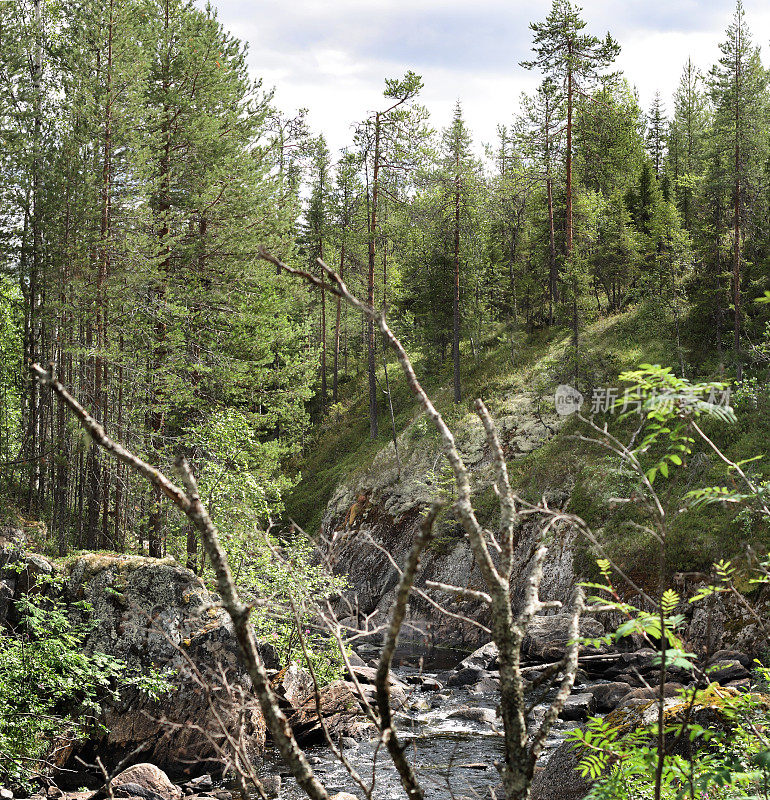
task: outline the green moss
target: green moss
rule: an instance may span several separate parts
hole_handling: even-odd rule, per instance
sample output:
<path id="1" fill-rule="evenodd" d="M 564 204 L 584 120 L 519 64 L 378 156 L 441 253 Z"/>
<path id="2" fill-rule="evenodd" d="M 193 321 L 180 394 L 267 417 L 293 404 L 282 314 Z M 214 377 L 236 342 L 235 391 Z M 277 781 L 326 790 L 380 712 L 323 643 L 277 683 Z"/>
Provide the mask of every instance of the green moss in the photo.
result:
<path id="1" fill-rule="evenodd" d="M 84 580 L 104 570 L 114 570 L 118 573 L 123 573 L 139 570 L 148 565 L 153 566 L 160 564 L 170 566 L 179 566 L 173 557 L 169 556 L 162 559 L 156 559 L 142 556 L 122 554 L 106 551 L 83 552 L 79 551 L 59 560 L 67 573 L 71 573 L 76 565 L 84 565 L 83 574 Z M 116 577 L 113 583 L 120 582 L 124 585 L 124 578 Z"/>

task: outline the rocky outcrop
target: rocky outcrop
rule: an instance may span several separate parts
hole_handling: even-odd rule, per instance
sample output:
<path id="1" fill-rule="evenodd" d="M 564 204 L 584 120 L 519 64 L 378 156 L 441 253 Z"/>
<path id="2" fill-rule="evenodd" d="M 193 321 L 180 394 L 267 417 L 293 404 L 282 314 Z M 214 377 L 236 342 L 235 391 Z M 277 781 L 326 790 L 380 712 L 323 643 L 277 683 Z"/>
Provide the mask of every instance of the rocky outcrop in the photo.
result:
<path id="1" fill-rule="evenodd" d="M 59 781 L 66 784 L 70 769 L 83 772 L 79 759 L 94 764 L 97 755 L 108 770 L 124 760 L 148 760 L 176 778 L 221 769 L 216 744 L 224 735 L 216 718 L 218 714 L 226 725 L 234 723 L 241 709 L 228 702 L 228 691 L 206 692 L 205 686 L 250 688 L 240 665 L 238 649 L 229 619 L 199 578 L 170 559 L 159 560 L 127 555 L 94 554 L 78 556 L 60 567 L 38 554 L 27 552 L 22 532 L 6 530 L 0 539 L 0 624 L 12 629 L 20 622 L 16 601 L 29 592 L 61 592 L 74 622 L 88 622 L 91 628 L 83 645 L 88 653 L 104 653 L 126 663 L 126 678 L 117 698 L 108 701 L 90 739 L 74 742 L 65 738 L 55 744 L 53 760 L 60 769 Z M 265 724 L 256 702 L 250 702 L 241 719 L 255 752 L 265 741 Z M 165 677 L 172 689 L 155 700 L 130 678 L 152 674 Z M 278 667 L 272 647 L 260 645 L 263 658 L 269 667 Z M 39 578 L 55 574 L 59 579 L 56 590 L 47 587 Z"/>
<path id="2" fill-rule="evenodd" d="M 135 556 L 97 553 L 78 556 L 59 566 L 38 555 L 25 552 L 18 537 L 0 542 L 0 595 L 4 600 L 0 623 L 12 628 L 17 622 L 14 602 L 27 592 L 38 591 L 37 577 L 57 573 L 59 587 L 74 622 L 87 622 L 90 629 L 83 646 L 88 653 L 105 653 L 126 663 L 126 678 L 155 675 L 164 678 L 172 688 L 156 699 L 141 690 L 139 682 L 125 681 L 117 697 L 108 701 L 90 739 L 76 742 L 63 738 L 53 747 L 58 782 L 67 788 L 69 776 L 81 786 L 85 778 L 81 762 L 95 765 L 97 756 L 109 771 L 119 764 L 142 760 L 144 771 L 132 767 L 126 779 L 126 787 L 142 786 L 150 794 L 144 800 L 175 800 L 145 783 L 163 770 L 176 780 L 222 771 L 220 747 L 226 732 L 241 731 L 254 755 L 260 755 L 267 734 L 263 718 L 240 662 L 238 647 L 228 615 L 198 577 L 169 558 L 160 560 Z M 311 675 L 294 663 L 280 670 L 276 653 L 269 644 L 257 644 L 282 705 L 301 744 L 314 744 L 324 741 Z M 340 680 L 320 689 L 321 716 L 333 736 L 364 736 L 362 708 L 352 682 Z M 368 702 L 374 706 L 374 671 L 364 666 L 351 666 Z M 394 710 L 407 703 L 407 686 L 392 678 L 391 693 Z"/>
<path id="3" fill-rule="evenodd" d="M 22 531 L 10 528 L 0 530 L 0 626 L 12 627 L 19 622 L 15 602 L 30 591 L 41 591 L 36 585 L 40 577 L 53 575 L 54 566 L 46 559 L 36 554 L 24 551 L 25 539 Z"/>
<path id="4" fill-rule="evenodd" d="M 451 485 L 434 431 L 421 416 L 399 438 L 399 460 L 392 443 L 378 453 L 369 469 L 339 485 L 325 511 L 322 526 L 325 537 L 331 544 L 327 554 L 337 573 L 346 575 L 350 586 L 348 598 L 360 617 L 373 614 L 377 622 L 386 615 L 392 604 L 399 574 L 383 551 L 387 551 L 398 564 L 403 563 L 417 533 L 424 510 Z M 460 525 L 447 513 L 437 521 L 434 540 L 424 555 L 418 585 L 428 580 L 476 588 L 483 583 Z M 560 419 L 548 414 L 538 415 L 534 398 L 513 392 L 496 403 L 496 419 L 506 455 L 513 460 L 538 448 L 558 430 Z M 475 414 L 469 414 L 453 426 L 460 451 L 472 475 L 479 516 L 491 518 L 498 507 L 492 491 L 494 474 L 483 428 Z M 422 631 L 427 643 L 471 649 L 484 642 L 481 629 L 445 617 L 417 596 L 410 602 L 410 623 Z M 561 540 L 553 542 L 543 584 L 543 598 L 567 600 L 574 580 L 572 561 L 572 535 L 567 533 Z M 516 571 L 524 572 L 531 556 L 534 527 L 525 524 L 520 532 Z M 454 610 L 486 623 L 486 609 L 473 600 L 452 605 Z M 568 498 L 567 492 L 549 498 L 556 506 Z"/>
<path id="5" fill-rule="evenodd" d="M 229 619 L 199 578 L 170 559 L 158 560 L 136 556 L 93 554 L 72 559 L 65 567 L 65 593 L 73 609 L 77 608 L 75 601 L 84 600 L 90 605 L 96 623 L 85 644 L 89 651 L 108 653 L 125 661 L 138 674 L 153 671 L 167 677 L 173 688 L 159 700 L 153 700 L 137 688 L 123 689 L 118 700 L 107 705 L 103 722 L 106 730 L 79 747 L 64 749 L 61 766 L 71 763 L 76 755 L 90 763 L 97 754 L 108 767 L 127 757 L 140 757 L 157 765 L 176 778 L 219 769 L 216 745 L 224 736 L 216 719 L 218 714 L 227 725 L 235 723 L 240 709 L 228 701 L 227 686 L 249 688 L 249 681 L 240 667 L 238 648 Z M 265 740 L 265 725 L 257 703 L 249 701 L 242 723 L 256 751 Z M 272 648 L 261 645 L 262 655 L 269 667 L 278 667 Z M 205 685 L 221 687 L 217 693 L 206 692 Z"/>

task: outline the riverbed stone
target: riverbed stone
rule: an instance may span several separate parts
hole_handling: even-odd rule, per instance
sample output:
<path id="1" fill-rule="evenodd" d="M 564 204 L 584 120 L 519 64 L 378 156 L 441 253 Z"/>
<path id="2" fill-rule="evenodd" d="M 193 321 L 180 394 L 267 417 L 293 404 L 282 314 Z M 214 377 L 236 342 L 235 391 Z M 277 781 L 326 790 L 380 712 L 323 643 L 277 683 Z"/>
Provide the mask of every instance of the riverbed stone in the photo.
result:
<path id="1" fill-rule="evenodd" d="M 610 682 L 589 684 L 584 687 L 585 692 L 589 692 L 593 695 L 595 704 L 595 711 L 599 713 L 605 713 L 610 711 L 617 707 L 620 701 L 633 689 L 628 682 Z"/>
<path id="2" fill-rule="evenodd" d="M 185 793 L 194 794 L 200 794 L 212 790 L 214 785 L 212 776 L 206 773 L 181 785 Z"/>
<path id="3" fill-rule="evenodd" d="M 487 725 L 495 725 L 498 720 L 494 709 L 479 707 L 461 707 L 451 712 L 447 717 L 451 719 L 460 719 Z"/>
<path id="4" fill-rule="evenodd" d="M 709 667 L 707 672 L 709 680 L 715 682 L 725 685 L 731 682 L 750 678 L 750 672 L 737 659 L 731 658 L 713 662 Z"/>
<path id="5" fill-rule="evenodd" d="M 621 709 L 639 702 L 646 702 L 658 698 L 660 693 L 659 687 L 655 686 L 632 689 L 618 703 L 617 708 Z M 664 698 L 674 698 L 678 697 L 681 691 L 685 688 L 683 684 L 676 682 L 666 682 L 663 688 Z"/>
<path id="6" fill-rule="evenodd" d="M 131 786 L 136 786 L 149 791 L 166 800 L 178 800 L 182 795 L 182 790 L 171 782 L 165 772 L 153 764 L 149 763 L 141 763 L 132 766 L 118 774 L 111 782 L 114 789 Z"/>
<path id="7" fill-rule="evenodd" d="M 497 645 L 493 642 L 489 642 L 482 646 L 460 662 L 459 668 L 474 668 L 486 670 L 494 669 L 497 662 L 498 654 L 498 650 Z"/>
<path id="8" fill-rule="evenodd" d="M 489 675 L 485 670 L 475 667 L 465 667 L 458 670 L 448 678 L 447 686 L 452 687 L 459 687 L 468 686 L 476 683 Z"/>
<path id="9" fill-rule="evenodd" d="M 584 721 L 594 712 L 595 708 L 594 695 L 589 692 L 579 692 L 571 695 L 567 698 L 559 715 L 563 720 L 575 721 L 577 720 Z"/>
<path id="10" fill-rule="evenodd" d="M 551 662 L 560 660 L 565 654 L 570 638 L 569 630 L 571 623 L 571 615 L 566 613 L 546 616 L 536 616 L 531 621 L 522 643 L 522 654 L 532 660 L 536 661 Z M 604 626 L 597 620 L 589 617 L 585 617 L 580 620 L 580 636 L 588 638 L 598 638 L 604 634 Z"/>
<path id="11" fill-rule="evenodd" d="M 279 796 L 282 782 L 282 778 L 278 773 L 261 777 L 260 780 L 265 793 L 268 798 L 276 798 Z"/>
<path id="12" fill-rule="evenodd" d="M 754 661 L 751 656 L 740 651 L 729 649 L 723 649 L 714 652 L 710 659 L 709 663 L 712 664 L 725 661 L 736 661 L 749 671 L 755 666 Z"/>

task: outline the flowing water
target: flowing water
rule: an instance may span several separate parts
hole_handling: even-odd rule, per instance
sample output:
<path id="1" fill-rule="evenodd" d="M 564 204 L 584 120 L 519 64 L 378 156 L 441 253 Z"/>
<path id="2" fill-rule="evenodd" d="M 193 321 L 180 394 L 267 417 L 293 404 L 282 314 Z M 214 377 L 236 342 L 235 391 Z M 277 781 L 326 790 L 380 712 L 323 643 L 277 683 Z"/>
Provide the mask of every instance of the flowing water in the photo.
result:
<path id="1" fill-rule="evenodd" d="M 495 693 L 475 693 L 461 687 L 428 692 L 416 687 L 411 693 L 408 707 L 395 715 L 400 740 L 408 745 L 408 754 L 429 800 L 457 800 L 461 798 L 490 798 L 490 791 L 501 784 L 495 765 L 502 757 L 501 722 L 495 711 L 500 699 Z M 406 797 L 386 749 L 371 740 L 348 745 L 342 752 L 368 785 L 374 780 L 374 796 L 379 800 Z M 306 751 L 316 773 L 330 792 L 346 791 L 363 798 L 363 793 L 327 748 L 318 746 Z M 296 800 L 306 797 L 279 762 L 268 758 L 264 766 L 265 773 L 279 772 L 283 777 L 280 798 Z M 576 723 L 557 721 L 549 738 L 548 749 L 554 748 Z M 402 666 L 394 671 L 396 676 L 403 680 L 417 671 Z M 545 705 L 534 710 L 535 717 L 542 715 Z"/>

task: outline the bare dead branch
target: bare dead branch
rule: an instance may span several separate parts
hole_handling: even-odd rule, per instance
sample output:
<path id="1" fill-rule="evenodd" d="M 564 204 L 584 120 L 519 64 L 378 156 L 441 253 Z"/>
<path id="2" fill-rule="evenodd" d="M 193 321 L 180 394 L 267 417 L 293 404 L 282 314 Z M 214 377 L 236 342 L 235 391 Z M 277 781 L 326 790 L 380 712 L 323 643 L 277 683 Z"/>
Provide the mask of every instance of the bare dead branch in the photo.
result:
<path id="1" fill-rule="evenodd" d="M 195 479 L 186 460 L 180 457 L 176 464 L 185 490 L 173 484 L 164 474 L 109 438 L 103 428 L 53 376 L 36 364 L 32 366 L 32 373 L 62 401 L 79 420 L 97 445 L 133 468 L 161 490 L 188 517 L 198 530 L 215 574 L 222 602 L 231 619 L 244 662 L 268 728 L 282 757 L 300 786 L 312 800 L 328 800 L 329 796 L 325 788 L 316 778 L 306 758 L 300 749 L 280 708 L 258 651 L 253 629 L 248 619 L 250 609 L 241 601 L 234 583 L 227 557 L 219 542 L 218 532 L 205 507 L 201 503 Z"/>

